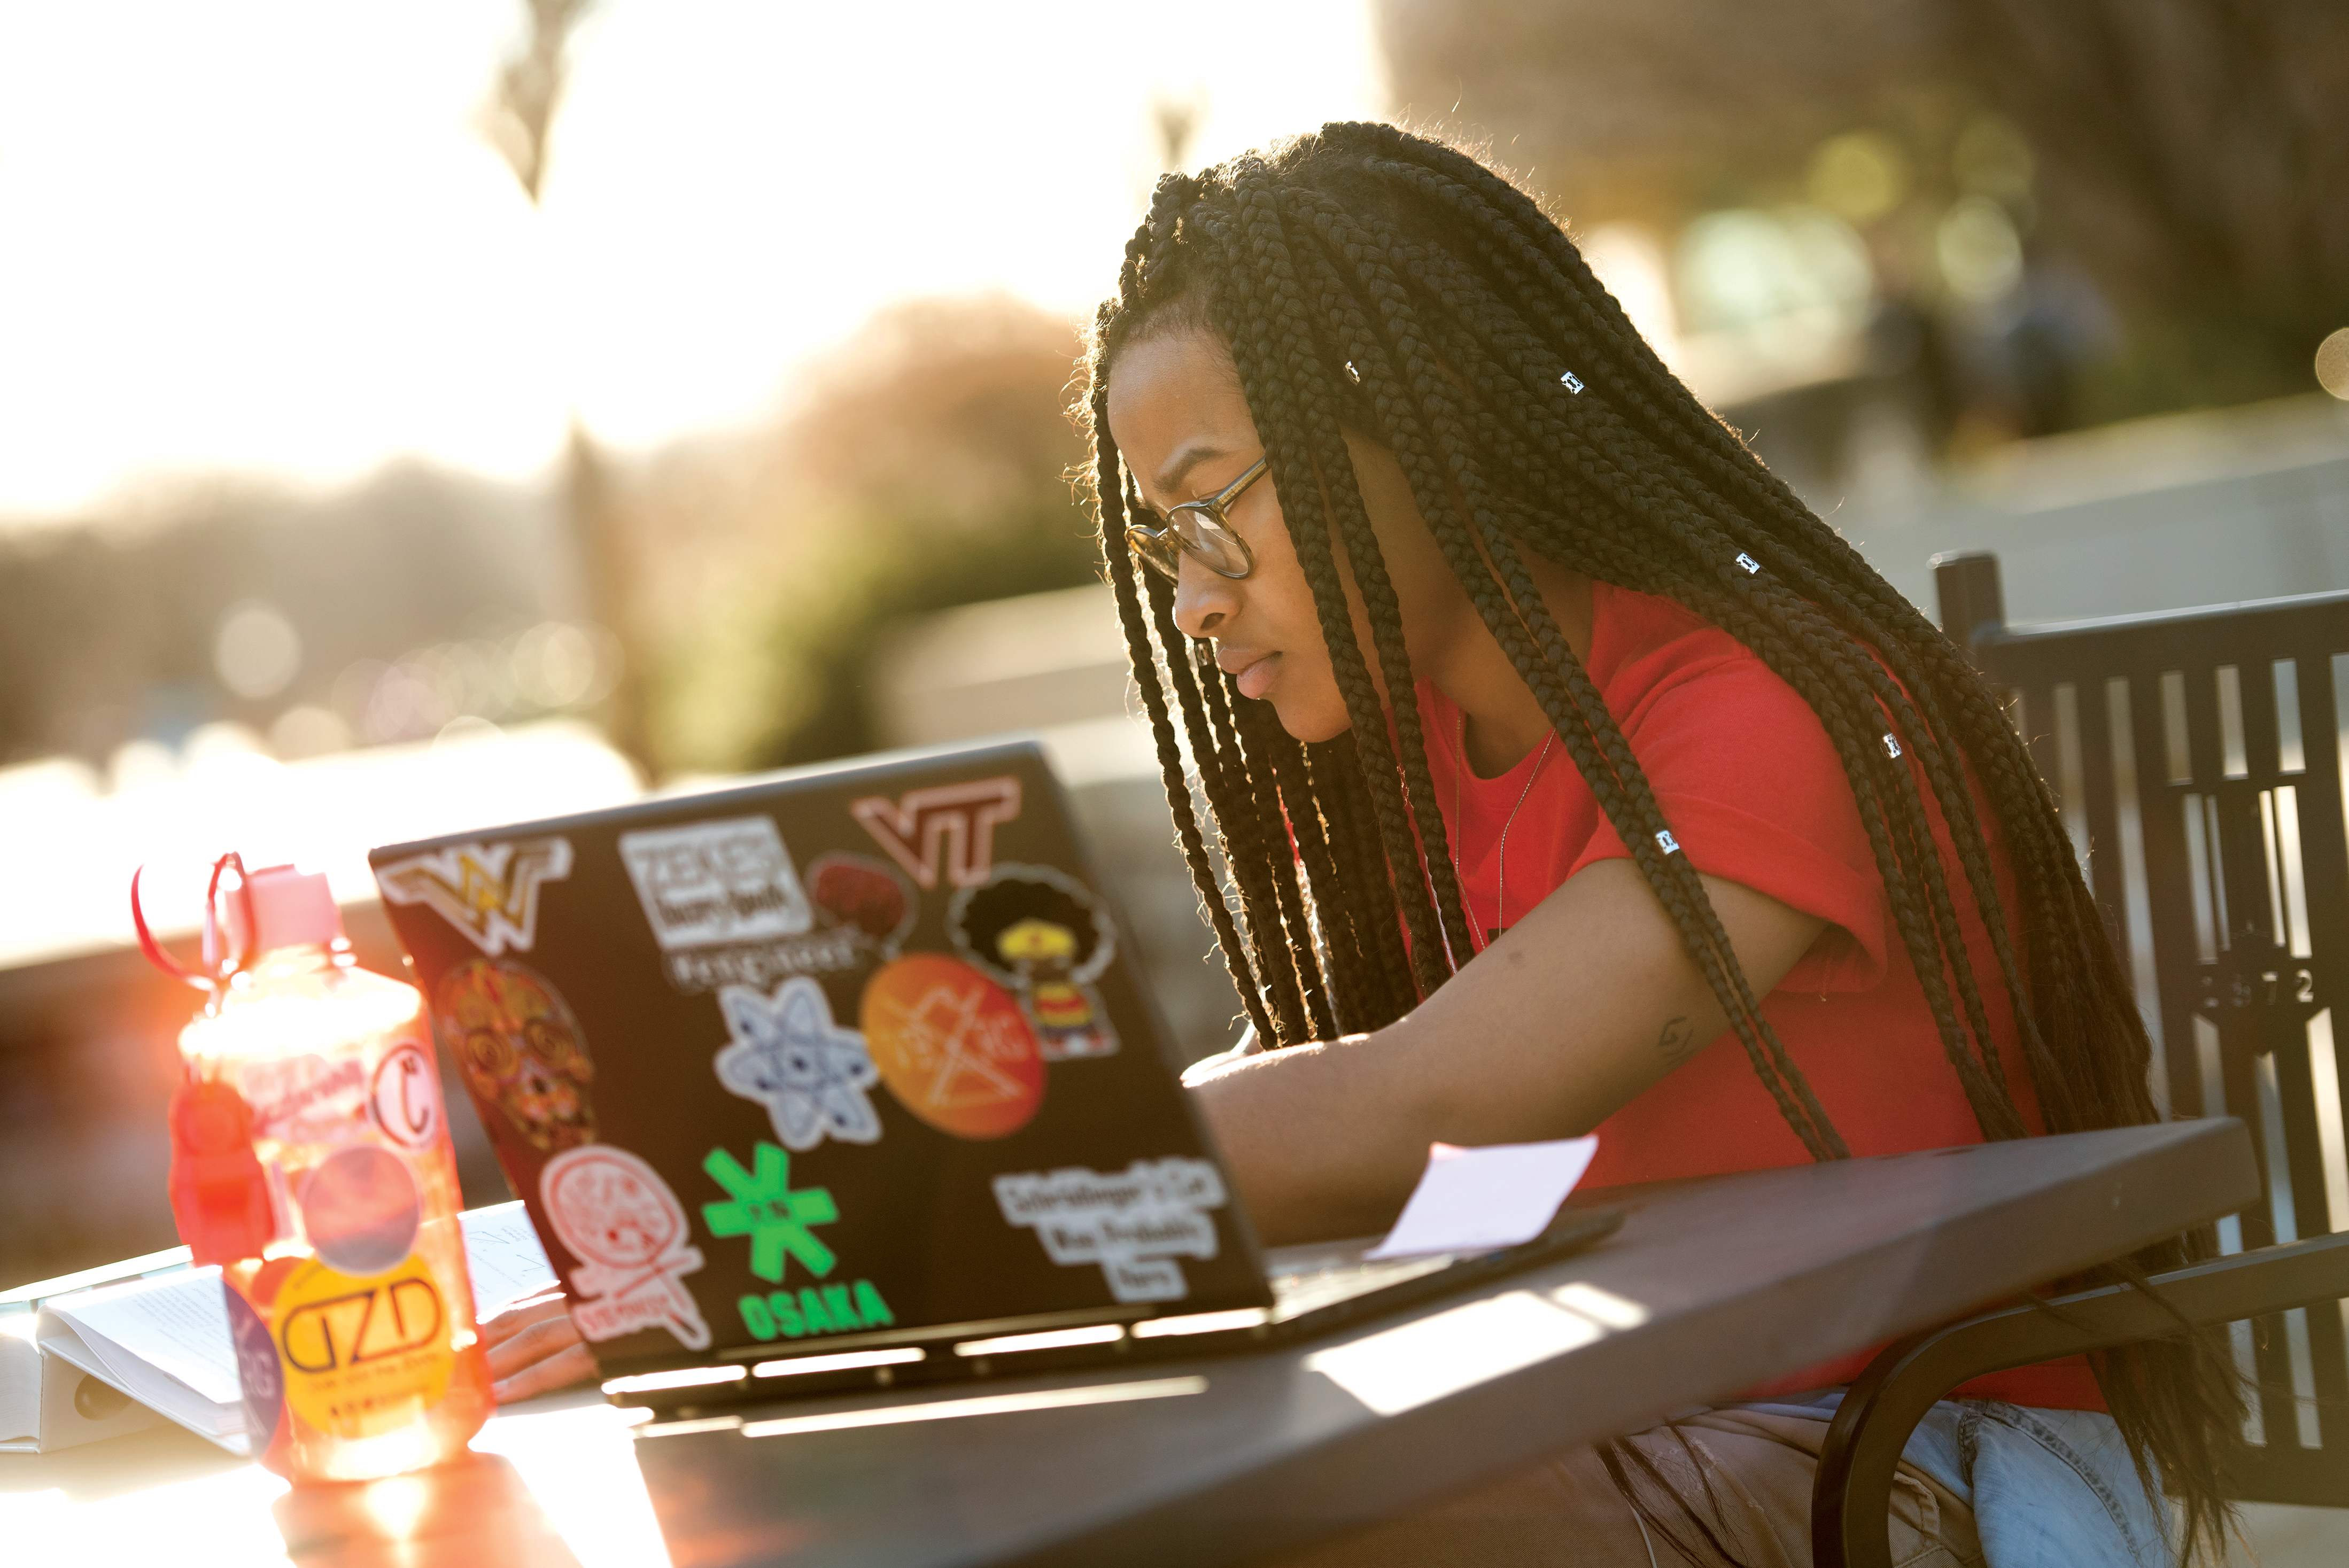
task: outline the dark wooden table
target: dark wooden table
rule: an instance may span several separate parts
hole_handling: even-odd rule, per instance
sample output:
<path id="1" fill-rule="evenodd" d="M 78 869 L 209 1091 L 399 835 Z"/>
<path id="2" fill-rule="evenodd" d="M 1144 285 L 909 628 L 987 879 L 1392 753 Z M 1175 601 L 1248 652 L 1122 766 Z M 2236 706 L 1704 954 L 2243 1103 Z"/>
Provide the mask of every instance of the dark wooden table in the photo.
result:
<path id="1" fill-rule="evenodd" d="M 953 1392 L 910 1392 L 745 1408 L 738 1425 L 638 1435 L 633 1450 L 675 1568 L 744 1563 L 936 1565 L 1234 1563 L 1361 1526 L 1501 1474 L 1557 1447 L 1604 1437 L 1966 1311 L 2243 1206 L 2259 1190 L 2250 1141 L 2240 1122 L 2217 1119 L 1765 1172 L 1588 1196 L 1629 1210 L 1620 1233 L 1577 1257 L 1309 1346 L 1192 1364 L 1164 1363 Z M 293 1559 L 301 1564 L 471 1563 L 490 1541 L 507 1563 L 623 1561 L 595 1510 L 610 1504 L 622 1429 L 602 1409 L 523 1410 L 489 1429 L 515 1475 L 463 1470 L 274 1503 Z M 16 1456 L 0 1456 L 0 1540 L 17 1504 L 40 1485 Z M 637 1534 L 626 1560 L 657 1560 Z"/>

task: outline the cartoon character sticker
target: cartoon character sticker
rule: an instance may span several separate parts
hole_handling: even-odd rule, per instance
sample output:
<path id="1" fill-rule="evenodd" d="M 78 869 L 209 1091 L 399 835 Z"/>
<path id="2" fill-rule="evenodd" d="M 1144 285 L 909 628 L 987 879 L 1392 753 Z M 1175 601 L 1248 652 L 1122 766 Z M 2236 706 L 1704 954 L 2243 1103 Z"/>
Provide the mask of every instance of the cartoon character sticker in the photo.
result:
<path id="1" fill-rule="evenodd" d="M 1215 1164 L 1198 1158 L 1174 1156 L 1154 1161 L 1135 1161 L 1123 1172 L 1097 1172 L 1081 1167 L 996 1176 L 991 1184 L 1007 1224 L 1032 1229 L 1052 1262 L 1062 1266 L 1098 1265 L 1118 1302 L 1183 1300 L 1190 1290 L 1176 1256 L 1210 1260 L 1217 1254 L 1218 1237 L 1209 1212 L 1225 1204 L 1227 1194 Z"/>
<path id="2" fill-rule="evenodd" d="M 913 954 L 885 965 L 867 982 L 859 1018 L 874 1061 L 895 1098 L 922 1120 L 953 1136 L 975 1140 L 1001 1138 L 1027 1124 L 1041 1104 L 1045 1070 L 1032 1029 L 1014 999 L 982 973 L 955 959 L 934 954 Z"/>
<path id="3" fill-rule="evenodd" d="M 718 996 L 733 1042 L 716 1053 L 716 1077 L 730 1093 L 766 1104 L 777 1136 L 788 1150 L 810 1150 L 828 1136 L 843 1142 L 873 1143 L 882 1136 L 882 1122 L 865 1091 L 879 1082 L 879 1073 L 860 1034 L 834 1024 L 827 998 L 817 982 L 801 975 L 786 980 L 770 995 L 748 986 L 723 987 Z"/>
<path id="4" fill-rule="evenodd" d="M 1009 776 L 910 790 L 895 802 L 878 795 L 853 800 L 849 811 L 923 890 L 935 889 L 943 876 L 951 886 L 967 887 L 983 880 L 991 867 L 994 828 L 1019 816 L 1021 804 L 1020 781 Z"/>
<path id="5" fill-rule="evenodd" d="M 569 876 L 573 864 L 573 849 L 566 838 L 543 837 L 497 843 L 471 843 L 450 847 L 388 864 L 376 871 L 378 885 L 388 901 L 404 905 L 424 904 L 444 918 L 492 958 L 510 950 L 527 953 L 533 947 L 541 890 L 544 883 Z"/>
<path id="6" fill-rule="evenodd" d="M 599 1342 L 644 1329 L 662 1326 L 688 1349 L 707 1349 L 712 1336 L 693 1296 L 678 1277 L 703 1267 L 704 1255 L 687 1243 L 688 1219 L 678 1200 L 659 1175 L 638 1156 L 612 1145 L 591 1144 L 565 1150 L 548 1162 L 540 1178 L 540 1194 L 550 1222 L 564 1247 L 582 1262 L 570 1274 L 572 1318 L 585 1338 Z"/>
<path id="7" fill-rule="evenodd" d="M 872 857 L 830 851 L 808 863 L 808 885 L 819 919 L 828 925 L 858 933 L 885 959 L 895 958 L 916 914 L 916 895 L 903 873 L 894 865 Z"/>
<path id="8" fill-rule="evenodd" d="M 583 1034 L 562 996 L 542 977 L 510 960 L 472 958 L 443 977 L 435 997 L 434 1016 L 443 1044 L 457 1060 L 479 1099 L 497 1106 L 514 1129 L 542 1152 L 561 1151 L 594 1142 L 597 1126 L 588 1090 L 595 1075 Z"/>
<path id="9" fill-rule="evenodd" d="M 950 938 L 964 954 L 996 979 L 1014 988 L 1032 1022 L 1045 1061 L 1112 1055 L 1120 1043 L 1093 984 L 1115 955 L 1115 926 L 1098 897 L 1076 880 L 1051 867 L 1007 863 L 995 868 L 983 882 L 957 892 L 949 904 L 946 925 Z"/>

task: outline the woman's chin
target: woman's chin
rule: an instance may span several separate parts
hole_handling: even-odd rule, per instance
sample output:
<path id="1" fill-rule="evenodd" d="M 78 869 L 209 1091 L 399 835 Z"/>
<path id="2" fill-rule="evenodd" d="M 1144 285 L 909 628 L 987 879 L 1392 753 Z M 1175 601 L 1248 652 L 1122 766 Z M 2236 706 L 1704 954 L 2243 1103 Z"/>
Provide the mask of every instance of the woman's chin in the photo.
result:
<path id="1" fill-rule="evenodd" d="M 1302 705 L 1283 702 L 1277 693 L 1267 697 L 1275 707 L 1276 716 L 1285 732 L 1299 742 L 1314 743 L 1332 739 L 1350 729 L 1350 721 L 1341 703 Z"/>

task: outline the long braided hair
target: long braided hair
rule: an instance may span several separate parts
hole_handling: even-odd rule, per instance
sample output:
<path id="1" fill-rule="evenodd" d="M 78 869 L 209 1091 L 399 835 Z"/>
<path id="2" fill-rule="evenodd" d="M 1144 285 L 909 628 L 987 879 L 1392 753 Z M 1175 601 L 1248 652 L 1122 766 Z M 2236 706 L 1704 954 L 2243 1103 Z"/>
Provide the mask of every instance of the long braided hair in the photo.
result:
<path id="1" fill-rule="evenodd" d="M 1531 557 L 1682 605 L 1740 640 L 1807 702 L 1836 748 L 1949 1064 L 1986 1140 L 2024 1136 L 1960 922 L 1961 900 L 1979 913 L 2046 1127 L 2062 1131 L 2153 1121 L 2145 1030 L 2049 791 L 1991 692 L 1951 644 L 1781 481 L 1659 361 L 1560 228 L 1528 196 L 1468 155 L 1383 124 L 1334 124 L 1271 150 L 1161 181 L 1091 338 L 1087 399 L 1101 542 L 1180 841 L 1233 980 L 1261 1040 L 1275 1047 L 1387 1025 L 1434 991 L 1472 952 L 1468 922 L 1434 793 L 1395 595 L 1340 432 L 1358 431 L 1393 452 L 1436 543 L 1685 942 L 1781 1114 L 1815 1160 L 1845 1157 L 1847 1147 L 1773 1029 L 1624 735 L 1533 583 Z M 1108 377 L 1119 351 L 1143 335 L 1209 331 L 1229 350 L 1324 631 L 1351 728 L 1329 741 L 1299 743 L 1174 623 L 1172 585 L 1133 558 L 1123 530 L 1139 501 L 1107 426 Z M 2111 1352 L 2097 1371 L 2143 1475 L 2151 1454 L 2187 1502 L 2189 1548 L 2220 1515 L 2210 1439 L 2237 1407 L 2198 1348 L 2181 1342 Z M 1976 782 L 2010 857 L 2022 909 L 2002 910 Z M 1388 708 L 1356 636 L 1338 550 L 1359 589 Z M 2174 1267 L 2200 1249 L 2182 1237 L 2118 1269 Z"/>

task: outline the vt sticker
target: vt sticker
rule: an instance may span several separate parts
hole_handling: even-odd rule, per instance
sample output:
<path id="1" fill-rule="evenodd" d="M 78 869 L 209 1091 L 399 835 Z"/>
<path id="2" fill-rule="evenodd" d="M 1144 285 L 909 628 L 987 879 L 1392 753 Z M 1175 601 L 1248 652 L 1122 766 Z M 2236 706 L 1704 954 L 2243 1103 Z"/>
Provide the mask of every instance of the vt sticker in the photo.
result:
<path id="1" fill-rule="evenodd" d="M 706 1349 L 712 1336 L 695 1300 L 678 1276 L 702 1268 L 704 1256 L 687 1243 L 687 1219 L 681 1204 L 657 1171 L 636 1155 L 610 1145 L 591 1144 L 564 1151 L 549 1161 L 539 1180 L 542 1201 L 557 1237 L 583 1264 L 571 1274 L 573 1319 L 585 1338 L 598 1342 L 646 1328 L 665 1327 L 689 1349 Z"/>
<path id="2" fill-rule="evenodd" d="M 1114 1298 L 1122 1303 L 1179 1300 L 1189 1295 L 1186 1281 L 1174 1256 L 1213 1259 L 1217 1253 L 1217 1233 L 1209 1212 L 1227 1201 L 1219 1172 L 1209 1161 L 1179 1156 L 1133 1162 L 1123 1172 L 1098 1172 L 1076 1166 L 1042 1173 L 1003 1174 L 993 1178 L 992 1187 L 1007 1224 L 1033 1229 L 1052 1262 L 1062 1266 L 1099 1264 Z"/>
<path id="3" fill-rule="evenodd" d="M 907 792 L 894 803 L 884 797 L 865 797 L 851 802 L 850 812 L 923 890 L 935 889 L 942 872 L 949 885 L 965 888 L 984 879 L 992 864 L 992 833 L 998 824 L 1018 817 L 1022 800 L 1018 779 L 1003 776 L 988 779 L 926 788 Z"/>
<path id="4" fill-rule="evenodd" d="M 810 978 L 785 979 L 771 996 L 749 986 L 730 985 L 719 990 L 719 1001 L 733 1042 L 716 1053 L 715 1070 L 719 1081 L 730 1093 L 765 1104 L 782 1146 L 795 1152 L 812 1149 L 825 1139 L 872 1144 L 883 1135 L 881 1121 L 865 1091 L 879 1082 L 879 1073 L 859 1032 L 836 1026 L 822 986 Z"/>
<path id="5" fill-rule="evenodd" d="M 566 839 L 549 837 L 492 844 L 475 843 L 455 846 L 391 863 L 376 871 L 384 896 L 401 905 L 425 904 L 459 929 L 484 953 L 494 957 L 508 950 L 526 953 L 533 947 L 540 887 L 545 882 L 567 877 L 573 866 L 573 850 Z"/>

